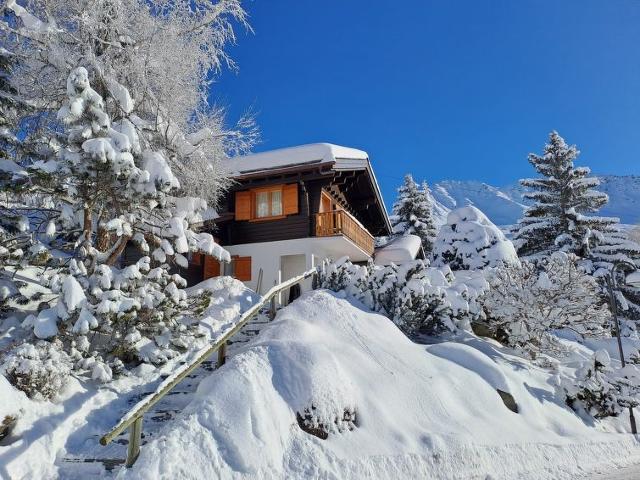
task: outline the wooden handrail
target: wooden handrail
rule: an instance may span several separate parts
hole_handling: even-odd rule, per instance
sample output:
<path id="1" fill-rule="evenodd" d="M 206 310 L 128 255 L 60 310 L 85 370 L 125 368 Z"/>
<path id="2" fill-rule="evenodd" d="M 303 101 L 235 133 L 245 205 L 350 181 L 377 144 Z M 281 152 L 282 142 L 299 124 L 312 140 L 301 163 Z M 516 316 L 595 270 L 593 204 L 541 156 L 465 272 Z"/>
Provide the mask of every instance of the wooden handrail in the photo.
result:
<path id="1" fill-rule="evenodd" d="M 260 300 L 243 313 L 237 323 L 226 333 L 214 343 L 202 349 L 192 361 L 182 366 L 159 385 L 155 392 L 142 399 L 127 413 L 119 421 L 110 431 L 100 438 L 100 442 L 103 446 L 108 444 L 128 427 L 130 428 L 130 435 L 126 466 L 130 467 L 134 464 L 139 454 L 143 415 L 203 362 L 218 350 L 218 359 L 217 366 L 224 364 L 226 355 L 226 342 L 251 320 L 253 316 L 257 315 L 261 308 L 274 299 L 281 292 L 317 274 L 317 270 L 315 268 L 272 287 Z M 274 311 L 274 304 L 270 310 Z"/>
<path id="2" fill-rule="evenodd" d="M 316 236 L 321 237 L 340 235 L 344 235 L 352 241 L 369 255 L 373 255 L 375 242 L 374 238 L 359 221 L 345 210 L 333 210 L 335 211 L 323 212 L 316 214 Z"/>

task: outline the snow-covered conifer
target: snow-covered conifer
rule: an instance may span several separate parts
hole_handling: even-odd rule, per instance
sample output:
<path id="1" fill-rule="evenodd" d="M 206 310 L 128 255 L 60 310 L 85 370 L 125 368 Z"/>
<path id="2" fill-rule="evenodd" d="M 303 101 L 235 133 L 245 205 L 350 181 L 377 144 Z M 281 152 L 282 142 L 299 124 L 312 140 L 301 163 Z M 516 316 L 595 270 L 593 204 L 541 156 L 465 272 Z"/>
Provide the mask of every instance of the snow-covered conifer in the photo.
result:
<path id="1" fill-rule="evenodd" d="M 34 233 L 62 251 L 61 265 L 51 271 L 47 284 L 57 297 L 35 315 L 29 315 L 21 324 L 32 331 L 35 339 L 56 340 L 75 363 L 76 368 L 90 370 L 92 378 L 100 382 L 109 381 L 112 370 L 122 360 L 162 363 L 190 345 L 193 338 L 201 335 L 197 323 L 182 320 L 188 312 L 184 279 L 170 271 L 172 264 L 185 265 L 187 252 L 198 251 L 228 261 L 230 255 L 216 244 L 210 234 L 193 232 L 189 224 L 192 207 L 203 208 L 193 199 L 178 198 L 180 184 L 163 155 L 150 149 L 141 141 L 131 120 L 124 115 L 114 122 L 106 112 L 104 100 L 91 86 L 87 70 L 79 66 L 70 73 L 67 83 L 67 101 L 57 114 L 65 125 L 67 134 L 55 157 L 46 162 L 45 174 L 37 180 L 40 189 L 47 192 L 49 220 L 43 230 Z M 119 265 L 118 261 L 124 249 L 136 245 L 143 256 L 130 265 Z"/>
<path id="2" fill-rule="evenodd" d="M 398 188 L 398 196 L 393 206 L 392 213 L 390 218 L 395 235 L 413 234 L 421 238 L 423 248 L 426 254 L 430 253 L 433 247 L 433 240 L 436 234 L 436 230 L 432 214 L 432 207 L 429 195 L 429 190 L 428 185 L 424 181 L 421 187 L 416 183 L 411 175 L 407 174 L 404 178 L 404 182 L 402 186 Z"/>
<path id="3" fill-rule="evenodd" d="M 579 153 L 576 147 L 567 145 L 565 140 L 554 130 L 549 137 L 549 143 L 545 145 L 543 155 L 529 154 L 529 160 L 541 177 L 521 180 L 522 185 L 531 189 L 524 197 L 534 201 L 533 205 L 527 209 L 517 228 L 514 237 L 516 247 L 520 256 L 544 256 L 558 250 L 575 253 L 580 256 L 586 256 L 591 239 L 598 236 L 612 224 L 616 223 L 615 219 L 588 215 L 603 206 L 608 200 L 607 195 L 594 189 L 600 184 L 597 178 L 589 176 L 590 170 L 585 167 L 575 167 L 574 162 Z"/>
<path id="4" fill-rule="evenodd" d="M 519 261 L 513 245 L 505 236 L 500 229 L 496 226 L 478 209 L 472 206 L 468 206 L 449 212 L 447 219 L 447 223 L 441 227 L 435 241 L 432 256 L 434 266 L 448 266 L 453 270 L 474 270 L 498 266 L 505 264 L 517 265 Z"/>

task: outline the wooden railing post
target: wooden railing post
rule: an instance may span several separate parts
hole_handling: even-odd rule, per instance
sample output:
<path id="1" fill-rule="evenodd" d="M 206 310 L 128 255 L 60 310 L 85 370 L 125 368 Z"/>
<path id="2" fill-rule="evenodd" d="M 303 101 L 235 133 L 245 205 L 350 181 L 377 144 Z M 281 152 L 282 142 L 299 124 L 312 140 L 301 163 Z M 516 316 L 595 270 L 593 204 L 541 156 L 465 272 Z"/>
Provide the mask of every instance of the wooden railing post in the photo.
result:
<path id="1" fill-rule="evenodd" d="M 269 314 L 269 318 L 270 320 L 274 320 L 276 315 L 276 297 L 275 295 L 271 298 L 270 305 Z"/>
<path id="2" fill-rule="evenodd" d="M 140 448 L 142 429 L 143 416 L 138 416 L 135 420 L 129 427 L 129 439 L 126 463 L 126 467 L 130 468 L 134 464 L 138 457 L 140 452 Z"/>
<path id="3" fill-rule="evenodd" d="M 226 360 L 226 352 L 227 342 L 223 342 L 218 349 L 217 362 L 216 367 L 219 368 L 225 364 Z"/>

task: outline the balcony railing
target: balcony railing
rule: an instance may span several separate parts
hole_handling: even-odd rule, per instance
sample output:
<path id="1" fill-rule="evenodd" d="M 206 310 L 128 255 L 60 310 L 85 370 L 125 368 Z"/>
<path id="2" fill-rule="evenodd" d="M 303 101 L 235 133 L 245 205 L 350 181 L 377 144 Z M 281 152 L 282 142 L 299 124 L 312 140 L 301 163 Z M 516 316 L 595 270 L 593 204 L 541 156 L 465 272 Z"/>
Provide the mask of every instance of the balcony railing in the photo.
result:
<path id="1" fill-rule="evenodd" d="M 340 235 L 344 235 L 348 238 L 369 255 L 373 255 L 374 249 L 374 237 L 366 230 L 363 225 L 345 210 L 335 210 L 316 214 L 316 236 L 321 237 Z"/>

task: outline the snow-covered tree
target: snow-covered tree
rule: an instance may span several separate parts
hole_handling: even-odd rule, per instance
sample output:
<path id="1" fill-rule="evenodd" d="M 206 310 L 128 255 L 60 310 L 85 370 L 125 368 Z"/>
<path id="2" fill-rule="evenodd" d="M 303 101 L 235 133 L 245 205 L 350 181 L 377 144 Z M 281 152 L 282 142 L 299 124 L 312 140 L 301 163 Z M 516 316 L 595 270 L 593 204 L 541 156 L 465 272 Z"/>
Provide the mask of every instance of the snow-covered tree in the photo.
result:
<path id="1" fill-rule="evenodd" d="M 600 184 L 597 178 L 589 176 L 590 170 L 585 167 L 575 167 L 574 162 L 579 153 L 576 147 L 567 145 L 565 140 L 554 130 L 549 137 L 549 143 L 545 145 L 543 155 L 529 154 L 529 160 L 541 177 L 521 180 L 522 185 L 531 189 L 524 197 L 534 201 L 533 205 L 526 210 L 514 235 L 515 244 L 520 256 L 544 256 L 559 250 L 586 256 L 592 238 L 601 236 L 610 225 L 616 223 L 615 219 L 588 215 L 603 206 L 608 200 L 607 195 L 594 189 Z"/>
<path id="2" fill-rule="evenodd" d="M 474 270 L 498 266 L 505 264 L 517 265 L 519 261 L 513 245 L 505 236 L 500 229 L 496 226 L 478 209 L 472 206 L 468 206 L 449 212 L 446 224 L 441 227 L 435 241 L 432 256 L 434 267 L 447 265 L 453 270 Z"/>
<path id="3" fill-rule="evenodd" d="M 505 265 L 493 271 L 489 277 L 490 288 L 486 291 L 480 300 L 485 312 L 486 323 L 495 337 L 508 345 L 521 348 L 534 355 L 539 352 L 553 353 L 559 345 L 550 334 L 554 330 L 566 328 L 582 335 L 609 335 L 611 315 L 606 302 L 599 293 L 599 285 L 593 277 L 583 272 L 577 265 L 578 259 L 575 255 L 557 252 L 551 256 L 535 263 L 524 261 L 517 265 Z"/>
<path id="4" fill-rule="evenodd" d="M 404 178 L 404 182 L 402 186 L 398 188 L 398 195 L 392 209 L 392 214 L 390 218 L 393 229 L 393 233 L 397 235 L 412 234 L 420 237 L 425 254 L 429 254 L 433 247 L 433 240 L 436 234 L 436 229 L 432 214 L 432 206 L 429 194 L 429 187 L 425 181 L 421 187 L 416 183 L 411 175 L 407 174 Z"/>
<path id="5" fill-rule="evenodd" d="M 24 124 L 25 141 L 35 150 L 41 147 L 42 133 L 60 131 L 55 114 L 65 100 L 64 82 L 72 69 L 81 64 L 88 70 L 95 90 L 104 100 L 104 109 L 109 117 L 117 120 L 126 115 L 135 127 L 143 147 L 162 153 L 178 178 L 183 189 L 190 195 L 205 198 L 213 207 L 229 181 L 223 163 L 227 156 L 248 149 L 256 139 L 256 128 L 250 116 L 244 117 L 233 127 L 226 127 L 224 110 L 210 101 L 213 82 L 223 66 L 235 66 L 224 50 L 227 45 L 235 40 L 234 24 L 246 25 L 246 15 L 238 0 L 147 0 L 26 0 L 19 2 L 8 0 L 4 5 L 4 15 L 0 21 L 0 44 L 21 59 L 11 79 L 21 96 L 37 107 Z"/>
<path id="6" fill-rule="evenodd" d="M 180 184 L 163 155 L 142 146 L 132 121 L 124 115 L 114 122 L 106 112 L 104 99 L 91 87 L 87 70 L 79 66 L 71 72 L 67 81 L 67 100 L 57 114 L 66 127 L 66 135 L 55 157 L 40 165 L 31 166 L 40 170 L 39 187 L 48 194 L 46 209 L 49 219 L 44 230 L 34 232 L 42 248 L 56 247 L 63 252 L 59 257 L 60 268 L 53 269 L 47 283 L 57 298 L 35 315 L 29 315 L 21 325 L 32 330 L 35 338 L 53 340 L 59 343 L 78 368 L 90 370 L 94 380 L 109 381 L 113 368 L 120 369 L 123 361 L 163 362 L 188 346 L 192 338 L 201 335 L 196 324 L 183 320 L 188 308 L 183 279 L 170 271 L 171 264 L 186 267 L 188 251 L 199 251 L 229 262 L 229 254 L 216 244 L 210 234 L 193 232 L 188 225 L 193 209 L 202 209 L 206 203 L 178 197 Z M 137 245 L 143 256 L 133 264 L 119 268 L 116 262 L 127 245 Z"/>
<path id="7" fill-rule="evenodd" d="M 617 416 L 629 408 L 637 408 L 640 404 L 640 370 L 634 365 L 628 365 L 624 368 L 612 368 L 610 357 L 606 350 L 597 350 L 576 372 L 576 380 L 562 382 L 567 402 L 574 410 L 583 411 L 595 418 L 603 418 L 611 416 Z"/>

